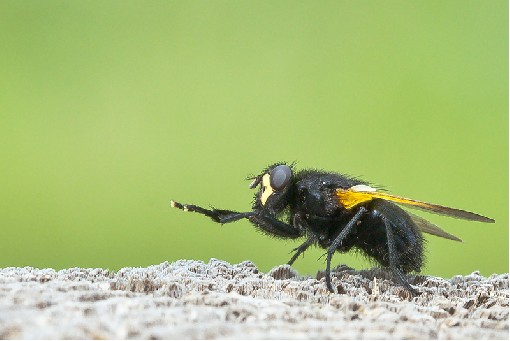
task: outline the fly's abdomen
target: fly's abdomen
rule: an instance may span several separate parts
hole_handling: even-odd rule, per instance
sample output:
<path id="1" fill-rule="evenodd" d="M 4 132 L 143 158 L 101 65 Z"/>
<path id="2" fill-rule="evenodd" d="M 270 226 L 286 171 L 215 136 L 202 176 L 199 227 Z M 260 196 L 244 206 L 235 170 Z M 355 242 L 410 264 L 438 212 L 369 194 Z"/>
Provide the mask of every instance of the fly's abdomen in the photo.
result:
<path id="1" fill-rule="evenodd" d="M 390 267 L 390 255 L 388 243 L 388 228 L 393 237 L 397 267 L 405 273 L 416 271 L 420 271 L 423 261 L 423 237 L 414 223 L 407 213 L 399 207 L 383 200 L 374 200 L 369 206 L 369 211 L 363 219 L 357 229 L 358 239 L 360 242 L 356 245 L 382 265 L 386 267 Z"/>

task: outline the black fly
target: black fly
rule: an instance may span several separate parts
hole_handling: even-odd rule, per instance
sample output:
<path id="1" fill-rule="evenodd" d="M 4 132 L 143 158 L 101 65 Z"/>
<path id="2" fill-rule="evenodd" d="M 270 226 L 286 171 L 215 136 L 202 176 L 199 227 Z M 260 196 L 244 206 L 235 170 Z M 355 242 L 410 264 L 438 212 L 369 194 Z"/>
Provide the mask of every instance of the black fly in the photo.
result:
<path id="1" fill-rule="evenodd" d="M 288 263 L 290 266 L 310 245 L 317 245 L 327 250 L 326 267 L 325 273 L 327 288 L 334 293 L 331 281 L 331 260 L 335 251 L 346 252 L 353 248 L 360 250 L 383 266 L 389 268 L 400 283 L 415 296 L 419 292 L 407 282 L 405 274 L 420 271 L 423 263 L 423 241 L 422 232 L 453 240 L 460 241 L 460 239 L 444 231 L 426 220 L 405 211 L 393 203 L 414 207 L 457 218 L 491 223 L 495 220 L 474 213 L 392 195 L 376 190 L 363 181 L 343 175 L 311 169 L 294 172 L 293 165 L 277 163 L 263 170 L 260 175 L 252 178 L 250 189 L 258 188 L 252 207 L 252 211 L 242 212 L 212 208 L 207 209 L 191 204 L 182 204 L 171 200 L 171 206 L 187 211 L 195 212 L 208 216 L 215 222 L 223 224 L 246 218 L 260 231 L 270 236 L 293 239 L 305 237 L 305 241 L 294 250 L 294 254 Z"/>

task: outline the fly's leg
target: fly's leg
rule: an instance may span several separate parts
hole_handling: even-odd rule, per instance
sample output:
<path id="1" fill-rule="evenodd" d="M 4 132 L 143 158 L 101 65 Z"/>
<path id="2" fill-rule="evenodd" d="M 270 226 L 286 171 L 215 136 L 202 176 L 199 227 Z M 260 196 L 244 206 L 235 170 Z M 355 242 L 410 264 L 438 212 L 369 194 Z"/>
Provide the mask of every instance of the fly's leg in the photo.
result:
<path id="1" fill-rule="evenodd" d="M 308 249 L 308 247 L 312 245 L 315 241 L 315 239 L 307 239 L 304 243 L 297 247 L 292 250 L 291 252 L 295 252 L 294 254 L 287 264 L 290 265 L 292 265 L 295 261 L 302 253 Z"/>
<path id="2" fill-rule="evenodd" d="M 172 200 L 170 203 L 171 207 L 177 208 L 183 210 L 183 211 L 194 212 L 204 215 L 210 218 L 214 221 L 221 224 L 233 222 L 245 218 L 247 218 L 256 214 L 255 212 L 239 212 L 227 210 L 223 210 L 212 208 L 211 210 L 207 209 L 191 204 L 182 204 L 178 202 Z"/>
<path id="3" fill-rule="evenodd" d="M 396 252 L 395 240 L 392 225 L 384 215 L 381 216 L 386 228 L 387 240 L 388 247 L 390 268 L 398 280 L 404 287 L 407 290 L 415 297 L 421 293 L 410 285 L 401 269 L 398 267 L 397 250 Z"/>
<path id="4" fill-rule="evenodd" d="M 249 219 L 252 224 L 263 232 L 271 236 L 275 236 L 285 238 L 297 238 L 302 236 L 301 231 L 293 226 L 279 220 L 272 216 L 266 214 L 262 211 L 242 212 L 212 208 L 208 209 L 192 204 L 183 204 L 172 200 L 170 203 L 171 207 L 177 208 L 185 211 L 198 213 L 206 216 L 218 223 L 222 224 L 234 222 L 245 218 Z"/>
<path id="5" fill-rule="evenodd" d="M 364 207 L 362 205 L 357 212 L 341 231 L 328 248 L 327 253 L 326 269 L 325 273 L 326 283 L 327 287 L 330 292 L 334 293 L 331 281 L 331 262 L 333 254 L 336 252 L 337 248 L 341 245 L 343 240 L 347 237 L 361 217 L 368 210 Z"/>

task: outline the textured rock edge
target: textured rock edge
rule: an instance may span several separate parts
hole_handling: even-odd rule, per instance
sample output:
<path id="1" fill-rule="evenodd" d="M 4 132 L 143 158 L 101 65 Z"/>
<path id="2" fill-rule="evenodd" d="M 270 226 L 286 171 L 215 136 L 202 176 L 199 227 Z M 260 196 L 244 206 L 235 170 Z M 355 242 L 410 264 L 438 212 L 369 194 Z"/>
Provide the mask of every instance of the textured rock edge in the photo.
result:
<path id="1" fill-rule="evenodd" d="M 72 268 L 56 271 L 52 269 L 18 268 L 0 268 L 0 338 L 40 339 L 99 338 L 141 339 L 204 338 L 242 339 L 259 338 L 297 339 L 304 338 L 333 338 L 356 339 L 360 338 L 463 339 L 507 339 L 509 307 L 508 274 L 494 275 L 486 278 L 475 272 L 466 276 L 456 276 L 448 280 L 429 276 L 410 276 L 409 281 L 423 293 L 417 297 L 412 297 L 399 286 L 394 284 L 384 270 L 356 271 L 345 266 L 336 269 L 333 282 L 338 294 L 331 294 L 326 290 L 323 275 L 319 272 L 316 278 L 301 276 L 287 265 L 277 266 L 267 273 L 261 273 L 253 263 L 248 261 L 233 265 L 215 258 L 207 262 L 184 260 L 141 268 L 123 268 L 116 272 L 103 269 Z"/>

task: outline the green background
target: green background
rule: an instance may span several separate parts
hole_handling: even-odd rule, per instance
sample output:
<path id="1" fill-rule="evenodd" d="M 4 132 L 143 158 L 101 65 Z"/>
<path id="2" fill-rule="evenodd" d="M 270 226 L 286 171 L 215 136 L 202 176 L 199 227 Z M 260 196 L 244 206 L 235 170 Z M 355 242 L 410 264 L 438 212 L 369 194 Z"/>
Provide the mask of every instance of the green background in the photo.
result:
<path id="1" fill-rule="evenodd" d="M 398 195 L 478 212 L 496 219 L 497 224 L 484 224 L 419 213 L 465 241 L 458 243 L 427 235 L 427 264 L 422 273 L 449 277 L 478 270 L 485 274 L 508 272 L 508 1 L 425 1 L 0 1 L 0 266 L 69 267 L 107 267 L 142 266 L 180 259 L 221 259 L 234 263 L 249 259 L 263 271 L 288 261 L 291 249 L 303 241 L 271 239 L 259 233 L 246 221 L 220 226 L 201 216 L 170 209 L 169 199 L 242 211 L 250 208 L 253 193 L 244 179 L 278 160 L 298 161 L 298 168 L 315 167 L 359 176 Z M 324 267 L 323 249 L 313 248 L 294 264 L 300 273 L 313 274 Z M 357 254 L 336 255 L 333 260 L 361 269 L 372 264 Z"/>

